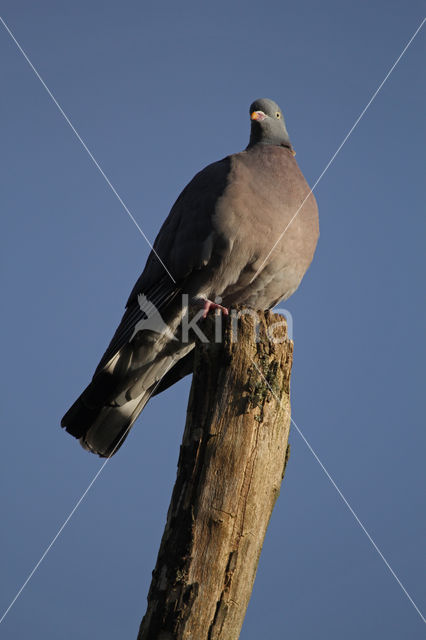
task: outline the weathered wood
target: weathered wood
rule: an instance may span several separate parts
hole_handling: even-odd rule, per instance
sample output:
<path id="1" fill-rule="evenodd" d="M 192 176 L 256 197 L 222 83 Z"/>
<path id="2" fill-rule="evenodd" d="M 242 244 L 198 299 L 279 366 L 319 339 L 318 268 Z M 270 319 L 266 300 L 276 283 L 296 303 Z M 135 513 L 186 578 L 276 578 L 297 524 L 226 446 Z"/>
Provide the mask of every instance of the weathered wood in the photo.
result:
<path id="1" fill-rule="evenodd" d="M 186 425 L 180 452 L 176 482 L 148 597 L 148 607 L 140 627 L 138 640 L 236 640 L 239 635 L 252 589 L 258 561 L 267 527 L 280 487 L 288 457 L 288 439 L 290 420 L 289 385 L 292 357 L 292 343 L 287 339 L 285 322 L 282 316 L 267 312 L 259 314 L 259 334 L 257 343 L 254 338 L 254 321 L 250 315 L 242 315 L 238 322 L 238 341 L 233 340 L 231 319 L 225 322 L 222 343 L 197 343 L 194 373 L 189 402 Z M 203 330 L 213 342 L 215 331 L 212 320 Z M 268 338 L 268 331 L 273 334 L 274 342 Z"/>

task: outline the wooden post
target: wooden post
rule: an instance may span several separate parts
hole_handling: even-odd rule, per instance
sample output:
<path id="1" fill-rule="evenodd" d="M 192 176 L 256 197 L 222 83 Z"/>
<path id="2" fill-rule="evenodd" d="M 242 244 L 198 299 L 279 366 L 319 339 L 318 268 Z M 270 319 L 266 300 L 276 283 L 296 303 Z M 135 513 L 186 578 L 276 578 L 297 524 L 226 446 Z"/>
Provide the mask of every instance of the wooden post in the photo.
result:
<path id="1" fill-rule="evenodd" d="M 222 341 L 215 344 L 214 319 L 207 321 L 202 329 L 212 342 L 197 342 L 193 379 L 175 486 L 148 597 L 148 607 L 140 627 L 138 640 L 237 640 L 251 594 L 259 557 L 270 516 L 279 493 L 289 453 L 288 440 L 290 421 L 289 386 L 292 358 L 292 342 L 288 340 L 284 317 L 268 312 L 258 312 L 258 339 L 254 335 L 254 320 L 250 311 L 243 309 L 238 320 L 238 340 L 235 342 L 235 324 L 230 317 L 225 320 Z"/>

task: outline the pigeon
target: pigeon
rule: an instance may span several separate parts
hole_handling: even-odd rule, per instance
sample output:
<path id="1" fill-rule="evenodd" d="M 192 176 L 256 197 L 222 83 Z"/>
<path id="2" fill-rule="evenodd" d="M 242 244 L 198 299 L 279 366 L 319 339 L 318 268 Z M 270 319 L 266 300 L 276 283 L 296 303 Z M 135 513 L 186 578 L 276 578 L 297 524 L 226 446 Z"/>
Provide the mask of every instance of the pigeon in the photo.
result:
<path id="1" fill-rule="evenodd" d="M 266 311 L 289 297 L 298 287 L 313 258 L 319 235 L 318 210 L 316 201 L 296 161 L 281 109 L 273 100 L 263 98 L 254 101 L 249 109 L 251 127 L 249 143 L 245 150 L 212 163 L 197 173 L 180 194 L 160 230 L 142 273 L 130 294 L 123 317 L 89 384 L 62 419 L 61 425 L 81 443 L 84 448 L 103 457 L 111 457 L 122 445 L 135 421 L 150 398 L 192 372 L 195 341 L 195 332 L 185 335 L 182 329 L 184 319 L 190 312 L 204 318 L 211 312 L 227 314 L 229 309 L 240 306 Z"/>

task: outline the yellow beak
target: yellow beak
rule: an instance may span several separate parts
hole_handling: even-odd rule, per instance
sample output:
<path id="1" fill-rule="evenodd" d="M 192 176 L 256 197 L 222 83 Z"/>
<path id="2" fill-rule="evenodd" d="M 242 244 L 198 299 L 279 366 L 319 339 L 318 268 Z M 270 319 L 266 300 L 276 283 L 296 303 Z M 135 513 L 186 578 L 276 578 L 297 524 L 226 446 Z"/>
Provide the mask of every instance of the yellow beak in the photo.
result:
<path id="1" fill-rule="evenodd" d="M 256 111 L 252 112 L 250 117 L 251 119 L 252 120 L 259 121 L 263 120 L 266 116 L 265 115 L 262 111 Z"/>

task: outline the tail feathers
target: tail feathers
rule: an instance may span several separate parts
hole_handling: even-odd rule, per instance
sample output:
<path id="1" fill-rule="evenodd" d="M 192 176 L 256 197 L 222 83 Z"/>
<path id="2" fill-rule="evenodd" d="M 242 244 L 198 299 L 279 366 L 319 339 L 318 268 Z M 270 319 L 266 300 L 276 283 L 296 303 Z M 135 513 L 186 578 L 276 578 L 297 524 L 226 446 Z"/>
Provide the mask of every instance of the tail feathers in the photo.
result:
<path id="1" fill-rule="evenodd" d="M 128 434 L 131 427 L 148 400 L 150 395 L 148 391 L 120 406 L 106 405 L 91 407 L 86 404 L 85 397 L 91 395 L 91 383 L 62 418 L 61 425 L 69 433 L 80 440 L 80 444 L 86 449 L 103 457 L 110 457 L 120 448 Z"/>
<path id="2" fill-rule="evenodd" d="M 139 375 L 134 376 L 120 359 L 112 360 L 108 367 L 97 372 L 91 382 L 63 417 L 61 423 L 68 433 L 79 439 L 84 448 L 103 457 L 111 457 L 122 445 L 136 419 L 152 395 L 163 390 L 191 371 L 193 366 L 191 350 L 193 345 L 185 346 L 163 355 L 149 364 L 139 368 Z"/>
<path id="3" fill-rule="evenodd" d="M 117 384 L 112 375 L 107 371 L 103 371 L 94 377 L 92 381 L 77 399 L 64 416 L 61 421 L 61 426 L 65 428 L 67 432 L 77 438 L 81 438 L 96 420 L 102 407 L 110 402 L 110 398 L 114 395 L 114 391 Z"/>
<path id="4" fill-rule="evenodd" d="M 65 428 L 68 433 L 79 439 L 85 434 L 96 419 L 99 413 L 99 407 L 91 408 L 85 405 L 81 395 L 74 403 L 61 420 L 61 426 Z"/>
<path id="5" fill-rule="evenodd" d="M 194 363 L 194 355 L 195 351 L 192 350 L 182 357 L 174 366 L 170 368 L 155 387 L 152 393 L 152 397 L 162 392 L 186 376 L 193 373 Z"/>
<path id="6" fill-rule="evenodd" d="M 121 406 L 105 406 L 101 408 L 96 419 L 87 431 L 80 438 L 80 443 L 85 449 L 97 454 L 102 457 L 110 457 L 115 454 L 124 442 L 133 424 L 149 399 L 150 395 L 149 391 L 145 393 Z"/>

